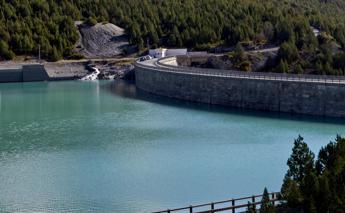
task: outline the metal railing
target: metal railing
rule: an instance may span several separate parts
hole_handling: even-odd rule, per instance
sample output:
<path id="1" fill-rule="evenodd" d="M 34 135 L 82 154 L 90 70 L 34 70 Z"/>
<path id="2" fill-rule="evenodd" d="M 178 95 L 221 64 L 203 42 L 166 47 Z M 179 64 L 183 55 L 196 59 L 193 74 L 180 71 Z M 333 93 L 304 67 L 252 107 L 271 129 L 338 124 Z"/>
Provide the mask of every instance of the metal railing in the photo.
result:
<path id="1" fill-rule="evenodd" d="M 262 204 L 262 200 L 258 201 L 260 199 L 262 199 L 263 195 L 256 195 L 254 196 L 246 197 L 235 199 L 226 200 L 222 201 L 203 204 L 173 209 L 167 209 L 167 210 L 152 212 L 155 213 L 169 213 L 178 212 L 201 213 L 209 213 L 222 212 L 231 210 L 232 213 L 236 213 L 236 210 L 242 210 L 242 212 L 247 210 L 247 209 L 251 207 L 255 209 Z M 279 195 L 281 193 L 275 192 L 273 193 L 269 193 L 270 202 L 274 205 L 280 202 Z M 207 207 L 209 208 L 206 210 L 200 210 L 200 208 L 204 208 Z M 222 205 L 221 207 L 219 206 Z"/>
<path id="2" fill-rule="evenodd" d="M 166 57 L 168 58 L 163 58 L 156 61 L 151 61 L 151 66 L 141 62 L 135 62 L 135 66 L 147 69 L 163 72 L 168 72 L 188 74 L 194 75 L 213 76 L 233 78 L 251 79 L 262 80 L 288 81 L 299 82 L 314 83 L 341 84 L 345 84 L 345 76 L 316 75 L 289 74 L 285 73 L 275 73 L 253 72 L 247 72 L 231 70 L 211 69 L 203 68 L 187 67 L 177 66 L 166 64 L 170 62 L 176 61 L 176 57 Z"/>

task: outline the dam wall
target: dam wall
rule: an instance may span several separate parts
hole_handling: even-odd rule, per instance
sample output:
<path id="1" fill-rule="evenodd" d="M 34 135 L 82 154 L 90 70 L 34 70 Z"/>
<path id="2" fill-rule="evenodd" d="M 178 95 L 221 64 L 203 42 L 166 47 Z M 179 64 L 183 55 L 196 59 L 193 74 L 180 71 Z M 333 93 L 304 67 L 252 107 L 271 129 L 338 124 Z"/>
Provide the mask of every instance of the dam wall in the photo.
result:
<path id="1" fill-rule="evenodd" d="M 154 94 L 190 101 L 248 109 L 312 115 L 336 117 L 345 117 L 345 82 L 337 81 L 314 81 L 311 79 L 301 80 L 286 78 L 262 78 L 262 75 L 257 78 L 251 78 L 246 75 L 242 77 L 236 76 L 224 76 L 209 72 L 199 73 L 194 72 L 185 67 L 174 70 L 170 67 L 159 67 L 143 65 L 137 63 L 135 68 L 136 80 L 136 86 L 140 89 Z"/>

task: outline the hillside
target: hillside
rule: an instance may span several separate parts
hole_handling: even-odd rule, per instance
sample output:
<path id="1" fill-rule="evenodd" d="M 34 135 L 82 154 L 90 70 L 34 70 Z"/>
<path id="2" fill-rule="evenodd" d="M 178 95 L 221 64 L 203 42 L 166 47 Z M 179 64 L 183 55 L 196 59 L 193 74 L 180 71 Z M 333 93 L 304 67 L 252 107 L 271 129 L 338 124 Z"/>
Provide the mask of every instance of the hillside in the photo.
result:
<path id="1" fill-rule="evenodd" d="M 100 23 L 93 26 L 89 26 L 81 23 L 77 23 L 77 26 L 80 33 L 80 37 L 79 41 L 77 45 L 77 52 L 87 58 L 108 58 L 120 55 L 123 53 L 123 50 L 129 48 L 128 36 L 125 34 L 125 30 L 115 25 L 110 23 L 106 24 L 102 24 Z"/>
<path id="2" fill-rule="evenodd" d="M 303 69 L 316 69 L 313 64 L 317 64 L 319 69 L 328 68 L 326 74 L 343 74 L 343 64 L 334 64 L 333 56 L 329 50 L 328 44 L 335 42 L 345 49 L 345 24 L 344 0 L 268 0 L 263 2 L 259 0 L 191 0 L 187 1 L 135 0 L 126 1 L 120 0 L 101 0 L 96 4 L 90 0 L 58 1 L 36 0 L 17 0 L 13 1 L 3 0 L 0 4 L 0 58 L 5 59 L 11 59 L 16 55 L 37 55 L 39 46 L 41 46 L 42 57 L 49 60 L 55 60 L 75 57 L 74 49 L 79 38 L 77 30 L 74 25 L 74 20 L 83 20 L 89 23 L 108 22 L 124 28 L 130 44 L 136 45 L 140 49 L 144 47 L 148 41 L 151 47 L 161 46 L 174 47 L 185 47 L 195 50 L 208 50 L 216 47 L 227 46 L 233 46 L 239 43 L 269 44 L 280 45 L 287 42 L 289 56 L 271 65 L 276 67 L 280 61 L 288 64 L 301 55 L 318 55 L 311 64 L 308 56 L 297 64 Z M 109 52 L 111 45 L 106 50 L 107 44 L 97 36 L 92 38 L 92 42 L 84 45 L 84 54 L 91 56 L 95 54 L 100 57 L 109 56 L 109 54 L 102 55 L 101 51 Z M 323 32 L 322 38 L 315 38 L 312 31 L 311 26 Z M 86 29 L 83 33 L 88 34 Z"/>

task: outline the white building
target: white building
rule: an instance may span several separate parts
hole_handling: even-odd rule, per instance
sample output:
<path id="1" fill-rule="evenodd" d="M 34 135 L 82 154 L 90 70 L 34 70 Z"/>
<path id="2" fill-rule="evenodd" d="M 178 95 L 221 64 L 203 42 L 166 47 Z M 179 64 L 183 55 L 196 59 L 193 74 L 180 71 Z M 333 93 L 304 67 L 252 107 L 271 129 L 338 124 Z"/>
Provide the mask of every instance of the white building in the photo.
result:
<path id="1" fill-rule="evenodd" d="M 187 49 L 172 49 L 158 48 L 156 49 L 150 49 L 149 51 L 149 55 L 155 58 L 161 58 L 171 56 L 183 55 L 187 55 Z"/>

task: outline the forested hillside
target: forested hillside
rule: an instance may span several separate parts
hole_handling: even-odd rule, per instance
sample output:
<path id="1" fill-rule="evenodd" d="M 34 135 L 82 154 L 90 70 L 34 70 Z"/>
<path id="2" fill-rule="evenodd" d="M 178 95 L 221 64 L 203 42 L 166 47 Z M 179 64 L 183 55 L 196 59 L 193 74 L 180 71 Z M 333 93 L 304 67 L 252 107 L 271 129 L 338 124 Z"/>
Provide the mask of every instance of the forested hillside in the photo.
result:
<path id="1" fill-rule="evenodd" d="M 56 0 L 0 0 L 0 56 L 4 59 L 12 59 L 15 55 L 32 54 L 37 54 L 39 45 L 41 46 L 43 57 L 54 60 L 71 56 L 74 45 L 78 38 L 74 24 L 74 20 L 85 20 L 91 24 L 98 22 L 110 22 L 125 28 L 130 37 L 130 42 L 142 49 L 148 40 L 152 46 L 162 46 L 185 47 L 197 49 L 205 49 L 221 45 L 234 45 L 242 41 L 252 41 L 258 38 L 265 40 L 270 43 L 280 44 L 287 41 L 295 44 L 298 49 L 310 49 L 317 45 L 310 26 L 318 28 L 336 40 L 340 45 L 345 46 L 344 8 L 345 4 L 342 0 L 240 0 L 147 0 Z"/>

